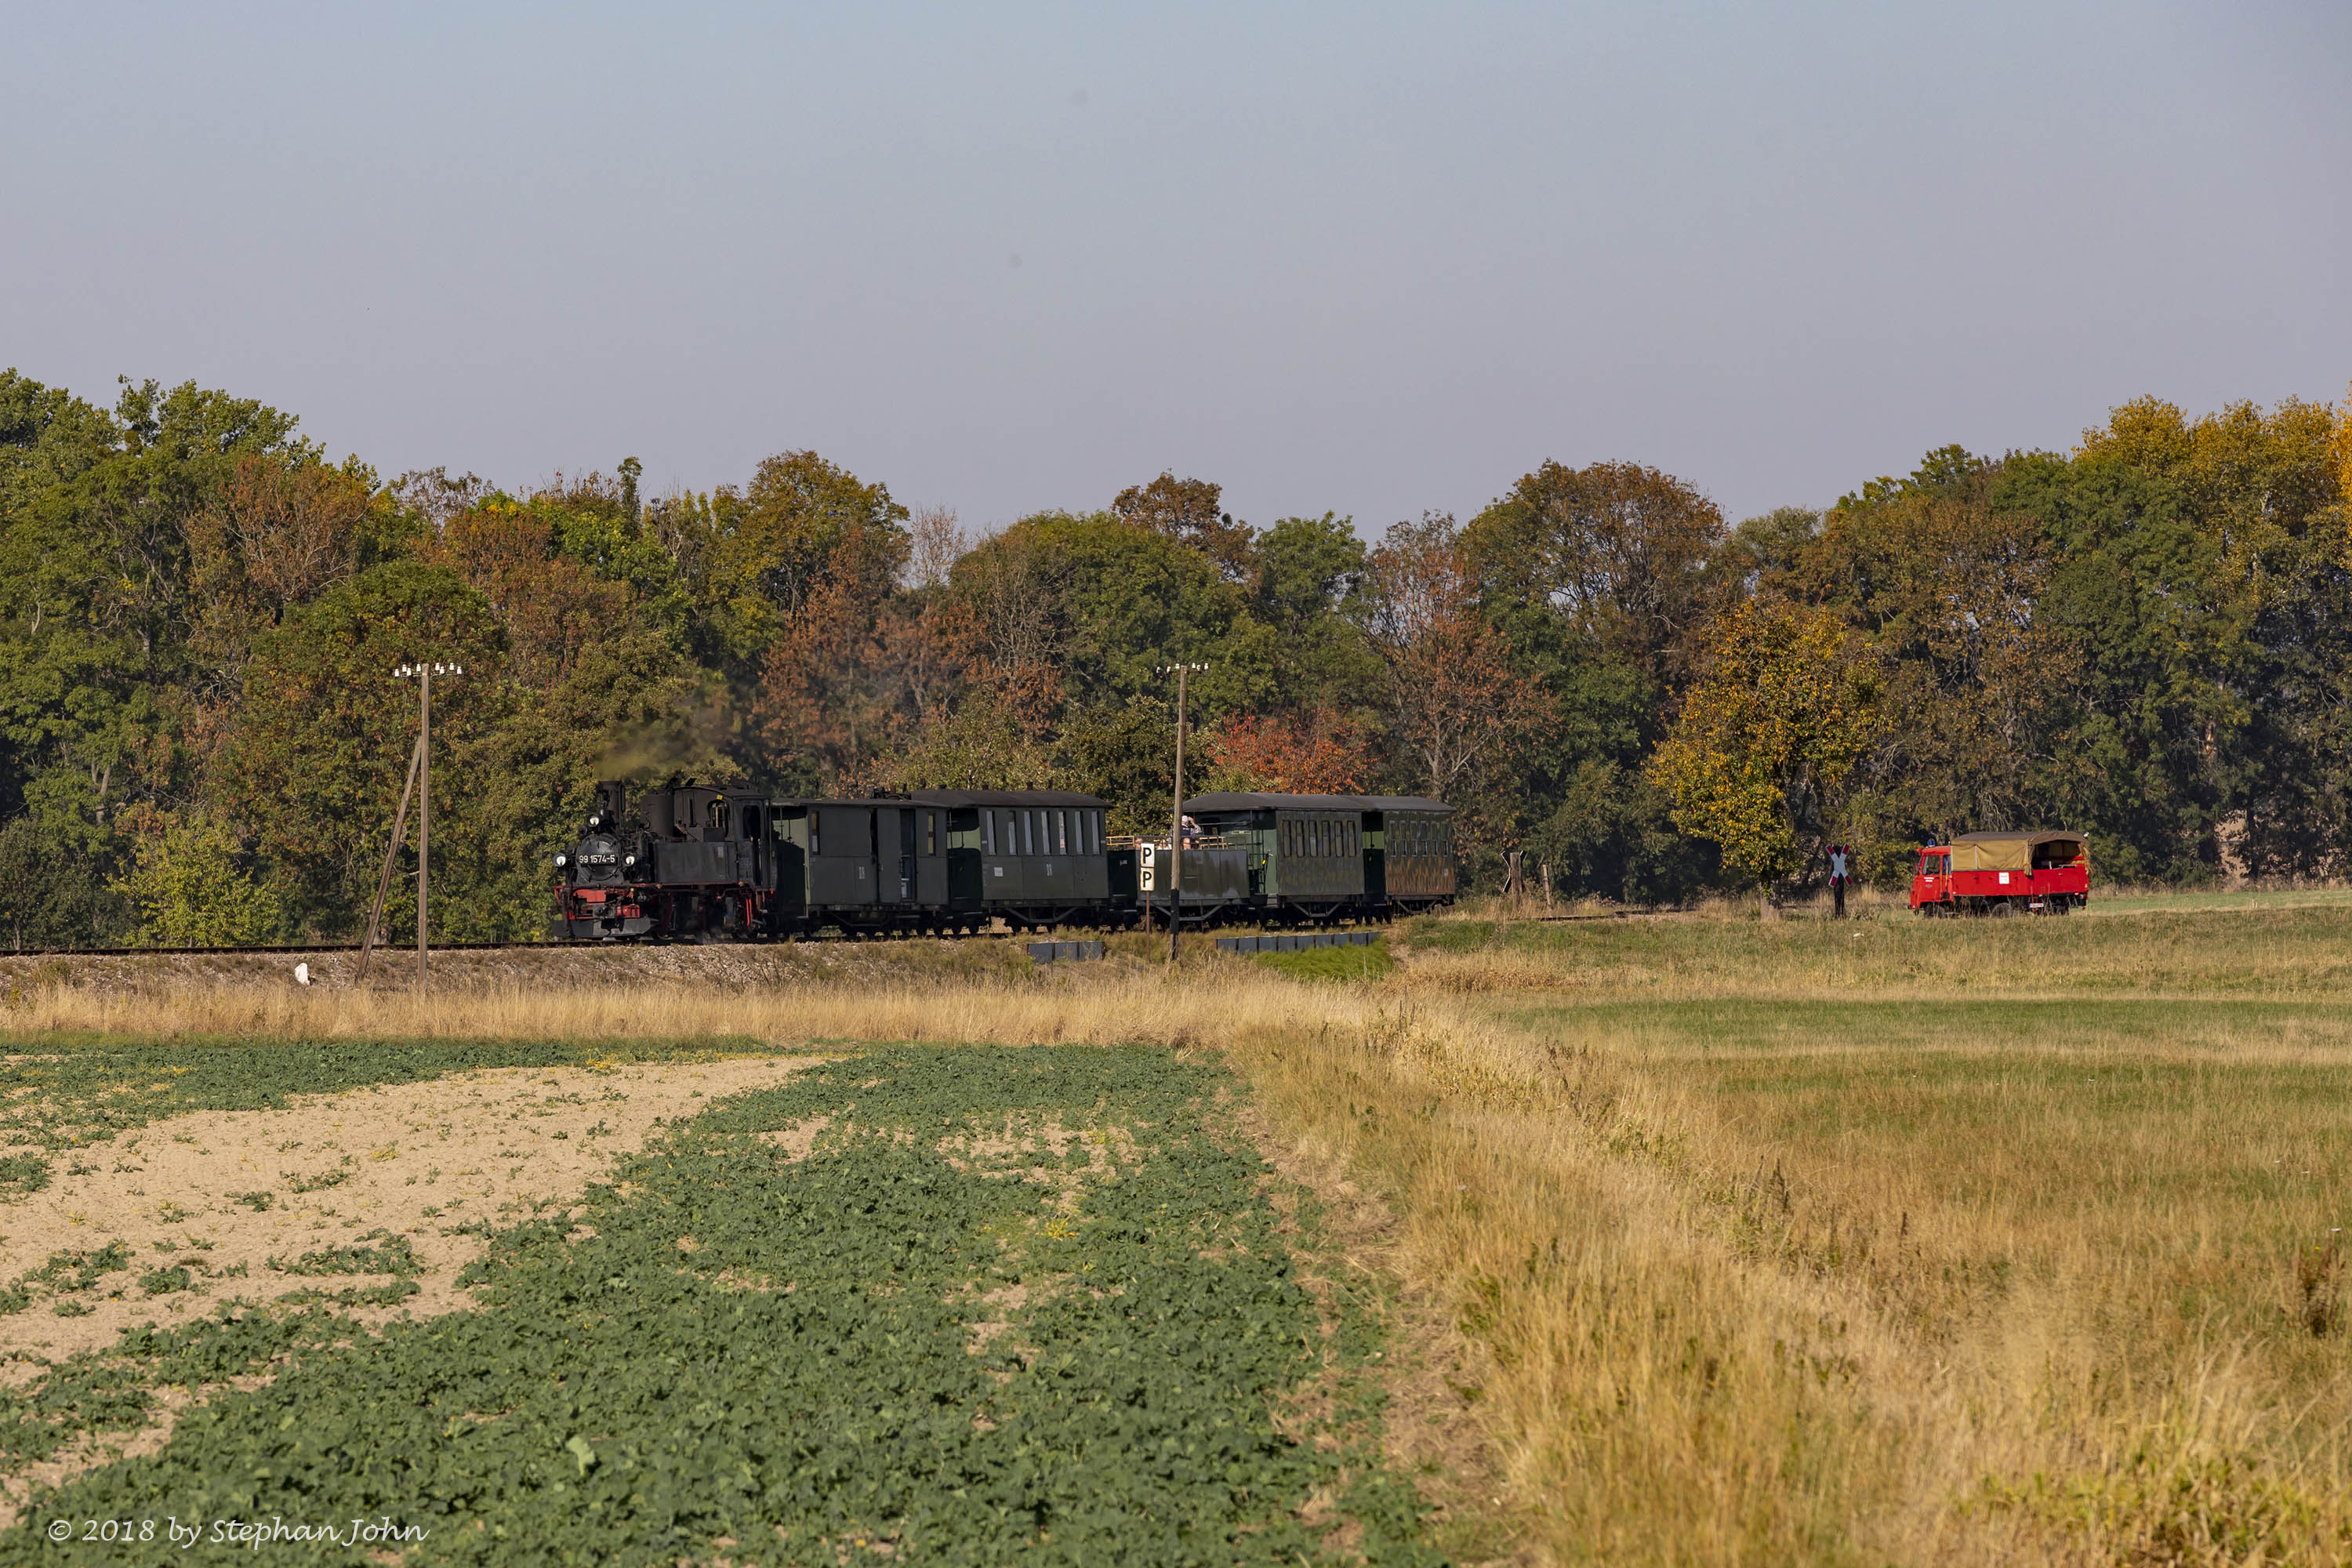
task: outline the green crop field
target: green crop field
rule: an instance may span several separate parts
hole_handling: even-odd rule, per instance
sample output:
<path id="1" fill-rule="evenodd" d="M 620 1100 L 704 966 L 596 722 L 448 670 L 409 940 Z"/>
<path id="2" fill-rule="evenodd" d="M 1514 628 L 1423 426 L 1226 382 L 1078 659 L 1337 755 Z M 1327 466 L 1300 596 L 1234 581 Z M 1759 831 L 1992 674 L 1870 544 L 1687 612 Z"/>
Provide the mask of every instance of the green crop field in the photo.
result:
<path id="1" fill-rule="evenodd" d="M 473 1270 L 476 1310 L 365 1328 L 338 1315 L 332 1289 L 220 1300 L 208 1315 L 69 1360 L 14 1392 L 0 1457 L 15 1467 L 147 1424 L 166 1388 L 210 1390 L 154 1454 L 102 1466 L 40 1496 L 0 1545 L 0 1561 L 59 1562 L 47 1520 L 380 1520 L 423 1530 L 405 1561 L 497 1563 L 1102 1562 L 1318 1562 L 1343 1533 L 1352 1559 L 1424 1562 L 1419 1500 L 1381 1458 L 1378 1302 L 1304 1287 L 1269 1171 L 1221 1110 L 1236 1086 L 1221 1069 L 1156 1050 L 871 1048 L 677 1121 L 578 1200 L 495 1231 Z M 247 1047 L 227 1059 L 316 1086 L 477 1063 L 482 1048 L 355 1047 L 336 1068 L 299 1068 L 286 1047 Z M 398 1237 L 285 1260 L 304 1281 L 415 1272 Z M 173 1079 L 182 1103 L 255 1092 L 210 1060 Z M 109 1560 L 185 1561 L 238 1549 L 205 1541 L 193 1554 L 164 1540 L 84 1548 Z M 123 1052 L 90 1053 L 79 1075 L 49 1063 L 54 1081 L 87 1082 L 128 1069 Z M 304 1561 L 365 1561 L 350 1550 Z"/>

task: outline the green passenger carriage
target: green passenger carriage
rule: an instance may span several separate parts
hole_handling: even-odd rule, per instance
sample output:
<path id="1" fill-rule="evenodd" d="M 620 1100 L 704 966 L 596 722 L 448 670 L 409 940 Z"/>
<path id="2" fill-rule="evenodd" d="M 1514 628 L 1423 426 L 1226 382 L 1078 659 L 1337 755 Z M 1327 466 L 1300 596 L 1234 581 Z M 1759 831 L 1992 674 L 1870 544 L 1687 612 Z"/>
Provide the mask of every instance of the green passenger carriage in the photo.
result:
<path id="1" fill-rule="evenodd" d="M 653 788 L 631 805 L 621 784 L 600 784 L 585 837 L 554 861 L 563 881 L 552 934 L 561 940 L 757 940 L 835 930 L 850 935 L 967 932 L 1001 920 L 1014 929 L 1079 925 L 1108 930 L 1168 920 L 1171 846 L 1163 839 L 1113 838 L 1102 798 L 1070 791 L 919 791 L 904 796 L 814 800 L 689 786 Z M 1245 921 L 1287 924 L 1390 919 L 1451 900 L 1457 889 L 1449 806 L 1416 797 L 1264 795 L 1196 795 L 1185 808 L 1196 826 L 1182 837 L 1180 919 L 1192 925 Z"/>

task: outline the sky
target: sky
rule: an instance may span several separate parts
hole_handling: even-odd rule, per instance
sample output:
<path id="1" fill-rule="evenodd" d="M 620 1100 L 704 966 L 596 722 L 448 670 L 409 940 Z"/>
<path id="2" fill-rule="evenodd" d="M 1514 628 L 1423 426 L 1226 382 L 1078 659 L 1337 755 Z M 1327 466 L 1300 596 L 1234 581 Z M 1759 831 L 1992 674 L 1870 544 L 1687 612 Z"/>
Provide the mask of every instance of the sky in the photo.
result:
<path id="1" fill-rule="evenodd" d="M 1347 514 L 1365 534 L 1433 509 L 1466 517 L 1540 462 L 1639 461 L 1697 485 L 1734 520 L 1784 504 L 1823 505 L 1952 441 L 1980 452 L 2070 446 L 2113 405 L 2152 393 L 2200 412 L 2234 400 L 2342 399 L 2352 368 L 2352 8 L 2337 4 L 1248 5 L 181 6 L 11 4 L 0 167 L 0 364 L 110 404 L 118 375 L 215 385 L 299 414 L 309 437 L 391 474 L 437 464 L 514 489 L 639 458 L 650 493 L 743 482 L 763 455 L 812 447 L 911 506 L 949 506 L 975 529 L 1048 508 L 1091 509 L 1163 469 L 1220 481 L 1237 517 Z"/>

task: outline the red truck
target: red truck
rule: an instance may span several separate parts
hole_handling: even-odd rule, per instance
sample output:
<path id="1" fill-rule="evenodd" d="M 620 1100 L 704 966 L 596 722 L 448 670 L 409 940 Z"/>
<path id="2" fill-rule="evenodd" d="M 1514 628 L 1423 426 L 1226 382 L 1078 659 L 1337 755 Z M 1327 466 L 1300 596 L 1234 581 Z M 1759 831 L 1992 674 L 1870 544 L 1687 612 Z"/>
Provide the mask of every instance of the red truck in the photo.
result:
<path id="1" fill-rule="evenodd" d="M 2081 834 L 2057 831 L 1979 832 L 1956 837 L 1948 845 L 1930 845 L 1921 849 L 1911 889 L 1910 906 L 1924 916 L 1968 914 L 2064 913 L 2088 901 L 2088 844 Z"/>

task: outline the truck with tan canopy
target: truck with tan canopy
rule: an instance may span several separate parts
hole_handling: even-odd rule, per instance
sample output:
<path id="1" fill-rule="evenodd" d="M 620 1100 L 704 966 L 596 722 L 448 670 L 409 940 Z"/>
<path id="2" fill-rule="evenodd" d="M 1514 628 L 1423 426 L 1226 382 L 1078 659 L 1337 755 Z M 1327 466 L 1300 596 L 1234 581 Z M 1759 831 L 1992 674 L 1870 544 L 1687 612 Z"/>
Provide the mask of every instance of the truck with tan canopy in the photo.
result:
<path id="1" fill-rule="evenodd" d="M 1927 916 L 1961 914 L 2066 913 L 2087 903 L 2089 866 L 2086 837 L 2078 832 L 2052 830 L 1973 833 L 1920 849 L 1911 891 L 1910 907 Z"/>

